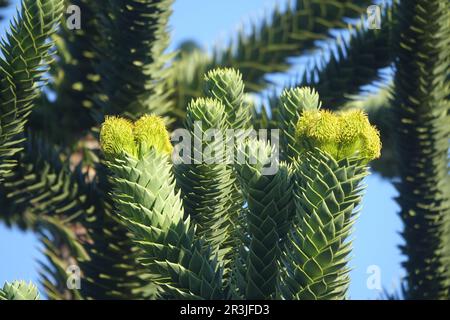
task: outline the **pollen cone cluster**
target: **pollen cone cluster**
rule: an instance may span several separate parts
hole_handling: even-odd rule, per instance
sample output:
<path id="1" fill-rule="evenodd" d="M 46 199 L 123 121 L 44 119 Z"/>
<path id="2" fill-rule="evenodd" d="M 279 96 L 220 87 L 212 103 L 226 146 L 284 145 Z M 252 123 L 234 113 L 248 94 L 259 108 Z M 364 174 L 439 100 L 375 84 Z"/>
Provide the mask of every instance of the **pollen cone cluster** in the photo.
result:
<path id="1" fill-rule="evenodd" d="M 370 124 L 367 116 L 362 110 L 351 110 L 339 113 L 334 113 L 324 110 L 305 110 L 302 114 L 297 124 L 296 131 L 296 135 L 299 143 L 305 151 L 318 148 L 329 154 L 336 160 L 340 160 L 354 156 L 358 156 L 362 158 L 364 162 L 368 162 L 379 157 L 381 150 L 381 143 L 378 130 Z"/>
<path id="2" fill-rule="evenodd" d="M 117 117 L 107 117 L 101 128 L 100 137 L 101 146 L 103 151 L 107 157 L 114 157 L 123 153 L 136 157 L 141 157 L 148 153 L 150 149 L 154 149 L 158 152 L 169 155 L 172 153 L 173 148 L 170 141 L 170 137 L 162 118 L 154 115 L 145 115 L 134 123 L 123 118 Z"/>

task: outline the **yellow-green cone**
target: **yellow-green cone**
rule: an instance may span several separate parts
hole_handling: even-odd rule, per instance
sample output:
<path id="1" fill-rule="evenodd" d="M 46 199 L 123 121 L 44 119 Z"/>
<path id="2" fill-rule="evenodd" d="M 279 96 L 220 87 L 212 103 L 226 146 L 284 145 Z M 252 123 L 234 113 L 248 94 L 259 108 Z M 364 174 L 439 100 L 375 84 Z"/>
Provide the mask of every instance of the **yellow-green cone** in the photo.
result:
<path id="1" fill-rule="evenodd" d="M 381 145 L 379 133 L 377 129 L 371 125 L 366 114 L 360 110 L 351 110 L 344 112 L 335 114 L 324 110 L 308 110 L 303 112 L 297 124 L 296 132 L 299 143 L 304 150 L 312 150 L 318 148 L 328 153 L 337 160 L 339 160 L 350 157 L 354 155 L 358 155 L 368 162 L 379 157 L 381 150 Z"/>
<path id="2" fill-rule="evenodd" d="M 145 115 L 135 122 L 134 129 L 134 135 L 136 143 L 138 146 L 139 155 L 143 155 L 147 153 L 151 148 L 155 148 L 159 152 L 169 155 L 172 153 L 173 148 L 171 143 L 169 134 L 165 126 L 164 120 L 160 117 L 152 115 Z"/>
<path id="3" fill-rule="evenodd" d="M 334 156 L 337 156 L 338 146 L 336 142 L 338 140 L 339 132 L 339 120 L 334 113 L 324 110 L 305 110 L 300 117 L 297 126 L 296 135 L 301 147 L 306 150 L 313 150 L 314 148 L 318 148 Z"/>
<path id="4" fill-rule="evenodd" d="M 112 117 L 107 117 L 101 128 L 100 135 L 100 141 L 101 147 L 106 157 L 114 157 L 123 153 L 124 152 L 130 155 L 136 156 L 137 152 L 137 148 L 134 140 L 133 129 L 133 123 L 123 118 L 110 116 Z"/>
<path id="5" fill-rule="evenodd" d="M 107 117 L 101 128 L 100 137 L 101 147 L 107 158 L 117 156 L 123 153 L 136 157 L 142 157 L 146 154 L 153 148 L 157 151 L 166 154 L 171 154 L 173 148 L 170 142 L 170 137 L 162 118 L 152 115 L 145 115 L 137 121 L 134 124 L 126 119 L 118 117 Z"/>

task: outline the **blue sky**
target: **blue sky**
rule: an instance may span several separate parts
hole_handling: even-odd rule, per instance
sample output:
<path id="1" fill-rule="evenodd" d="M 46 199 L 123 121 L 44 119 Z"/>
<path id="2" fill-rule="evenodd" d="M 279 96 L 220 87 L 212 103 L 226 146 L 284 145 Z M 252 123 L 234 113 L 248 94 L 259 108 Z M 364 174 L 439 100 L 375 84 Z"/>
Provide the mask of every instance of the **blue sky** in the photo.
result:
<path id="1" fill-rule="evenodd" d="M 398 287 L 398 282 L 403 273 L 400 264 L 402 260 L 398 247 L 402 240 L 399 234 L 402 228 L 401 222 L 397 214 L 398 208 L 393 199 L 397 193 L 391 184 L 374 174 L 366 179 L 367 189 L 363 202 L 361 214 L 355 226 L 353 257 L 351 264 L 352 269 L 351 276 L 350 297 L 354 299 L 374 299 L 378 297 L 380 292 L 376 290 L 368 290 L 366 283 L 368 277 L 367 270 L 370 266 L 378 266 L 381 273 L 382 286 L 389 290 Z M 183 40 L 193 39 L 206 49 L 211 49 L 211 45 L 221 43 L 234 36 L 240 24 L 248 25 L 250 21 L 256 21 L 273 7 L 275 3 L 279 3 L 282 8 L 287 1 L 246 0 L 224 0 L 220 1 L 202 0 L 176 0 L 174 6 L 174 12 L 170 22 L 172 33 L 172 49 Z M 31 280 L 38 283 L 38 267 L 37 260 L 42 258 L 39 241 L 32 233 L 24 233 L 14 229 L 8 229 L 0 223 L 0 283 L 17 279 Z M 302 65 L 295 65 L 289 74 L 295 74 L 301 71 Z M 2 34 L 6 24 L 0 23 L 0 34 Z M 284 76 L 275 76 L 274 79 L 289 80 Z M 14 13 L 14 7 L 7 12 Z"/>

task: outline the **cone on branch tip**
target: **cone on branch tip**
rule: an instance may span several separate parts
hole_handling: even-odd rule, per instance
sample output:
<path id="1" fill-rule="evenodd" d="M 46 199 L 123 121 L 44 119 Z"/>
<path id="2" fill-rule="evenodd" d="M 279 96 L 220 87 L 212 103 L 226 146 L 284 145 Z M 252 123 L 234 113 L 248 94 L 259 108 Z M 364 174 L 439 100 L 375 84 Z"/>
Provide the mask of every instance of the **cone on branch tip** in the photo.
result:
<path id="1" fill-rule="evenodd" d="M 304 110 L 296 126 L 296 136 L 301 146 L 304 151 L 312 150 L 318 148 L 330 154 L 337 161 L 357 155 L 361 158 L 363 162 L 367 163 L 374 159 L 379 158 L 381 153 L 381 142 L 379 132 L 375 127 L 371 125 L 366 114 L 360 110 L 350 110 L 338 113 L 334 113 L 326 110 Z"/>
<path id="2" fill-rule="evenodd" d="M 163 118 L 153 115 L 143 115 L 140 119 L 133 123 L 126 119 L 112 116 L 105 119 L 100 132 L 100 141 L 102 149 L 107 158 L 113 158 L 123 153 L 127 154 L 134 157 L 140 158 L 147 154 L 152 148 L 161 153 L 171 155 L 173 148 L 170 141 L 170 136 L 167 130 Z"/>

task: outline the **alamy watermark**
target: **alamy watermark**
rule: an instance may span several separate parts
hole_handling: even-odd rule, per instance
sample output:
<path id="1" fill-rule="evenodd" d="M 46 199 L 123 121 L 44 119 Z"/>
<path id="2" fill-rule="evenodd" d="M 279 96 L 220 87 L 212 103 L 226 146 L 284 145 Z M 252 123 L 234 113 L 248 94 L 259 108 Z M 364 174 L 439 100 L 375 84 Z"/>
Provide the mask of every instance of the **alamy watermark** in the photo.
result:
<path id="1" fill-rule="evenodd" d="M 367 267 L 366 272 L 369 275 L 366 281 L 366 285 L 369 290 L 376 290 L 380 291 L 382 290 L 381 281 L 381 268 L 377 265 L 371 265 Z"/>
<path id="2" fill-rule="evenodd" d="M 66 27 L 67 25 L 68 30 L 80 30 L 81 28 L 81 10 L 79 6 L 75 5 L 69 5 L 66 10 L 66 14 L 68 15 L 66 22 Z"/>
<path id="3" fill-rule="evenodd" d="M 381 9 L 379 5 L 372 5 L 367 8 L 367 28 L 370 29 L 381 29 Z"/>
<path id="4" fill-rule="evenodd" d="M 202 131 L 202 121 L 195 121 L 193 132 L 186 129 L 178 129 L 173 132 L 171 136 L 171 140 L 175 146 L 172 156 L 172 163 L 177 164 L 243 164 L 247 163 L 251 165 L 263 161 L 261 172 L 264 175 L 273 175 L 277 173 L 279 168 L 279 129 L 261 129 L 257 131 L 253 129 L 230 129 L 226 130 L 212 129 Z M 260 148 L 252 151 L 258 154 L 253 154 L 244 148 L 246 141 L 251 139 L 262 141 L 266 146 L 270 146 L 270 155 L 267 155 L 267 148 Z"/>
<path id="5" fill-rule="evenodd" d="M 81 288 L 81 271 L 78 265 L 70 265 L 66 270 L 67 278 L 66 285 L 69 290 L 80 290 Z"/>

